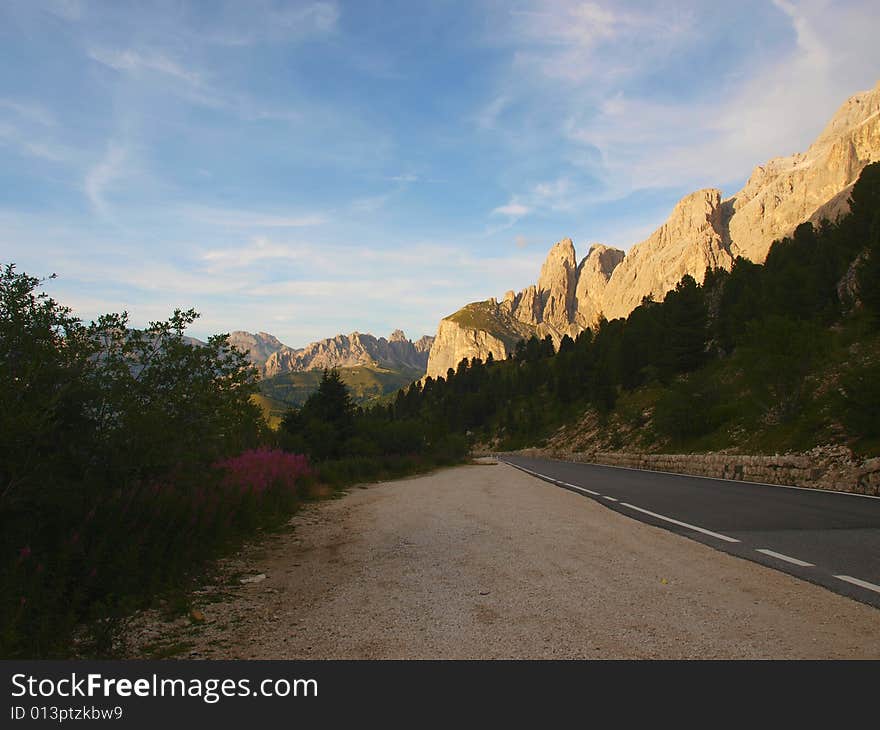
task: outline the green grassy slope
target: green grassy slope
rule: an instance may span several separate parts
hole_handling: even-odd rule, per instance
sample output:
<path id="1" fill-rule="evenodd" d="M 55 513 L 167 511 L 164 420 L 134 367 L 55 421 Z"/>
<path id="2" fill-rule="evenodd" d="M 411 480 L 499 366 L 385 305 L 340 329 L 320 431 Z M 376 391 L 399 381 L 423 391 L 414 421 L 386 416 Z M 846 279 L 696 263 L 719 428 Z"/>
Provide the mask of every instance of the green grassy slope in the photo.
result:
<path id="1" fill-rule="evenodd" d="M 394 370 L 375 366 L 359 366 L 351 368 L 341 368 L 340 373 L 343 381 L 348 387 L 355 403 L 359 405 L 369 405 L 422 377 L 424 373 L 415 369 Z M 317 389 L 323 373 L 320 369 L 306 371 L 285 373 L 263 380 L 260 384 L 261 397 L 266 401 L 260 404 L 269 415 L 280 413 L 292 406 L 297 407 L 302 405 L 311 393 Z"/>
<path id="2" fill-rule="evenodd" d="M 489 301 L 470 303 L 445 319 L 456 322 L 463 327 L 485 331 L 503 341 L 508 347 L 513 348 L 519 340 L 527 339 L 535 333 L 535 328 L 528 324 L 519 321 L 501 311 Z"/>

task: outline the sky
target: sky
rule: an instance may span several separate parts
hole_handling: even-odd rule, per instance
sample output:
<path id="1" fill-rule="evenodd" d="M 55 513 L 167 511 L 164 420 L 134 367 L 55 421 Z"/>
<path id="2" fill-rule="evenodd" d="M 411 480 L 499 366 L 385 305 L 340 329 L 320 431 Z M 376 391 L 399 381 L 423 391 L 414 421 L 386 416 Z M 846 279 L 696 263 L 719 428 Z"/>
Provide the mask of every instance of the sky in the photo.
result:
<path id="1" fill-rule="evenodd" d="M 189 333 L 197 337 L 240 329 L 270 332 L 292 347 L 347 332 L 433 334 L 440 319 L 465 304 L 533 284 L 549 247 L 571 236 L 581 257 L 595 241 L 627 249 L 661 224 L 679 198 L 700 187 L 719 187 L 729 196 L 744 183 L 755 164 L 806 149 L 844 99 L 880 81 L 876 0 L 735 2 L 657 2 L 352 0 L 164 2 L 2 0 L 0 4 L 0 261 L 37 276 L 59 275 L 44 288 L 87 321 L 105 312 L 128 311 L 135 326 L 167 318 L 175 308 L 194 308 L 202 314 Z"/>

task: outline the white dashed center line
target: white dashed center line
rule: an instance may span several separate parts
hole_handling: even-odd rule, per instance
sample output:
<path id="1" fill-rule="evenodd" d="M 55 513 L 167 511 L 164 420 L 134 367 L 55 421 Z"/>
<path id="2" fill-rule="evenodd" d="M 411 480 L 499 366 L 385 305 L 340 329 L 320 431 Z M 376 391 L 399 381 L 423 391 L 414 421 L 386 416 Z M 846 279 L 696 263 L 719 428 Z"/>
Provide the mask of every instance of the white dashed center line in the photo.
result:
<path id="1" fill-rule="evenodd" d="M 764 554 L 790 563 L 802 567 L 814 567 L 816 565 L 767 549 L 756 549 L 756 551 Z"/>
<path id="2" fill-rule="evenodd" d="M 658 519 L 705 534 L 730 543 L 738 543 L 741 542 L 737 539 L 696 526 L 667 517 L 627 503 L 620 503 L 621 505 L 649 515 Z"/>
<path id="3" fill-rule="evenodd" d="M 529 469 L 505 462 L 511 466 L 532 475 L 558 485 L 613 502 L 617 502 L 622 506 L 642 513 L 663 521 L 731 543 L 740 543 L 737 539 L 662 515 L 625 502 L 621 502 L 617 499 L 570 483 L 559 480 Z M 756 548 L 757 552 L 801 567 L 812 568 L 817 566 L 811 563 L 765 548 Z M 880 585 L 846 575 L 833 575 L 837 579 L 880 594 Z"/>
<path id="4" fill-rule="evenodd" d="M 838 579 L 852 584 L 875 592 L 880 593 L 880 586 L 860 579 L 845 575 L 835 575 L 834 577 Z"/>

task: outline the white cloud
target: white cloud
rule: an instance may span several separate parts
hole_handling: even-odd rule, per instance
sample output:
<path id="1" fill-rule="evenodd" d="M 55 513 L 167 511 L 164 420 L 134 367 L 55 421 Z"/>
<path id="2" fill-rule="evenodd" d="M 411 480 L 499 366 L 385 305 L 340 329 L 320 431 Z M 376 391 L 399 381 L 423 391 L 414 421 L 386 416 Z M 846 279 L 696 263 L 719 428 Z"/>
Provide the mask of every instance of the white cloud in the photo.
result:
<path id="1" fill-rule="evenodd" d="M 103 217 L 109 213 L 106 197 L 107 189 L 112 182 L 123 176 L 125 166 L 128 160 L 128 151 L 124 146 L 116 142 L 110 142 L 102 159 L 87 171 L 83 184 L 84 189 L 94 211 Z"/>
<path id="2" fill-rule="evenodd" d="M 288 7 L 273 13 L 271 19 L 273 25 L 301 33 L 306 32 L 328 33 L 334 31 L 340 16 L 340 11 L 335 2 L 314 2 L 307 5 Z"/>
<path id="3" fill-rule="evenodd" d="M 68 21 L 79 21 L 83 15 L 83 8 L 82 3 L 78 0 L 50 0 L 46 8 L 50 13 Z"/>
<path id="4" fill-rule="evenodd" d="M 504 205 L 496 208 L 491 211 L 491 215 L 501 215 L 513 218 L 520 218 L 530 213 L 532 209 L 527 206 L 517 202 L 512 201 Z"/>
<path id="5" fill-rule="evenodd" d="M 570 211 L 575 208 L 578 202 L 571 180 L 564 176 L 554 180 L 541 182 L 535 184 L 525 191 L 513 197 L 506 205 L 497 207 L 490 212 L 491 216 L 503 215 L 508 217 L 511 223 L 533 213 L 540 213 Z M 491 233 L 495 233 L 505 228 L 490 228 Z"/>
<path id="6" fill-rule="evenodd" d="M 355 199 L 351 204 L 351 209 L 356 212 L 361 213 L 373 213 L 383 208 L 397 191 L 393 191 L 388 193 Z"/>
<path id="7" fill-rule="evenodd" d="M 164 74 L 194 86 L 201 86 L 202 82 L 201 75 L 185 68 L 177 62 L 158 52 L 141 52 L 130 49 L 123 50 L 103 49 L 94 48 L 89 50 L 88 54 L 93 60 L 117 71 L 123 71 L 137 73 L 146 71 Z"/>
<path id="8" fill-rule="evenodd" d="M 753 167 L 771 158 L 805 150 L 848 95 L 872 86 L 880 69 L 880 52 L 873 41 L 848 32 L 853 19 L 816 2 L 796 6 L 780 0 L 774 3 L 790 18 L 796 41 L 793 48 L 775 62 L 751 69 L 751 73 L 728 81 L 718 94 L 683 103 L 631 98 L 618 93 L 605 101 L 597 114 L 581 123 L 570 117 L 567 132 L 571 140 L 599 150 L 610 193 L 621 195 L 638 188 L 719 185 L 744 178 Z M 844 43 L 862 48 L 862 68 L 857 72 L 841 62 Z"/>
<path id="9" fill-rule="evenodd" d="M 210 82 L 208 73 L 185 66 L 164 51 L 151 49 L 122 49 L 92 48 L 87 52 L 91 59 L 117 72 L 126 74 L 136 79 L 155 75 L 166 81 L 171 81 L 163 87 L 192 104 L 230 112 L 245 120 L 252 121 L 267 120 L 298 123 L 304 121 L 304 113 L 256 99 L 245 93 L 240 93 Z M 310 110 L 312 117 L 315 110 Z"/>
<path id="10" fill-rule="evenodd" d="M 335 33 L 341 13 L 337 3 L 323 0 L 317 2 L 293 3 L 279 7 L 274 3 L 261 0 L 250 0 L 249 3 L 231 3 L 215 14 L 214 22 L 198 29 L 189 31 L 188 35 L 201 42 L 223 46 L 244 46 L 266 42 L 290 42 L 320 38 Z"/>
<path id="11" fill-rule="evenodd" d="M 526 10 L 510 10 L 509 38 L 517 47 L 514 56 L 515 65 L 520 73 L 536 73 L 540 76 L 569 84 L 579 84 L 588 80 L 603 86 L 636 72 L 652 59 L 667 55 L 673 47 L 693 31 L 693 20 L 689 13 L 677 7 L 662 6 L 659 10 L 622 8 L 616 3 L 583 2 L 579 0 L 544 0 L 534 3 Z"/>
<path id="12" fill-rule="evenodd" d="M 803 53 L 808 64 L 815 68 L 826 68 L 830 65 L 831 57 L 828 47 L 824 43 L 818 30 L 814 27 L 810 18 L 802 12 L 797 5 L 787 0 L 773 0 L 773 4 L 790 18 L 796 34 L 798 48 Z"/>
<path id="13" fill-rule="evenodd" d="M 301 215 L 281 215 L 262 212 L 200 206 L 187 206 L 182 209 L 183 214 L 188 218 L 193 221 L 210 225 L 237 228 L 294 228 L 320 226 L 327 221 L 322 214 L 312 213 Z"/>
<path id="14" fill-rule="evenodd" d="M 29 101 L 23 101 L 6 98 L 0 98 L 0 109 L 8 109 L 20 117 L 30 122 L 34 122 L 47 127 L 52 127 L 56 125 L 56 121 L 53 115 L 43 106 Z"/>
<path id="15" fill-rule="evenodd" d="M 0 122 L 0 144 L 12 147 L 22 154 L 32 157 L 40 158 L 53 162 L 61 162 L 68 158 L 68 151 L 60 146 L 44 140 L 29 139 L 21 130 L 14 125 Z"/>
<path id="16" fill-rule="evenodd" d="M 511 102 L 509 95 L 505 94 L 501 94 L 493 99 L 480 110 L 477 113 L 475 119 L 477 126 L 486 130 L 493 130 L 496 128 L 499 118 L 509 106 Z"/>
<path id="17" fill-rule="evenodd" d="M 250 266 L 259 261 L 276 259 L 303 260 L 308 256 L 308 248 L 299 247 L 295 245 L 278 243 L 264 237 L 255 237 L 247 244 L 238 248 L 217 249 L 209 250 L 202 254 L 202 259 L 207 263 L 224 268 L 234 267 L 239 269 Z"/>
<path id="18" fill-rule="evenodd" d="M 790 36 L 774 38 L 772 45 L 738 57 L 737 64 L 706 89 L 656 85 L 657 72 L 666 60 L 685 56 L 700 36 L 701 21 L 687 7 L 665 4 L 634 6 L 571 2 L 531 3 L 527 12 L 511 12 L 505 38 L 512 48 L 508 73 L 500 78 L 485 109 L 502 96 L 514 111 L 497 120 L 497 139 L 507 142 L 517 155 L 519 187 L 512 189 L 508 205 L 540 211 L 574 212 L 580 207 L 623 198 L 641 189 L 670 188 L 687 192 L 705 186 L 733 187 L 769 158 L 805 150 L 846 97 L 873 86 L 880 75 L 880 47 L 866 19 L 872 16 L 872 3 L 861 0 L 842 2 L 776 0 L 766 11 L 789 23 Z M 539 146 L 528 152 L 533 160 L 556 159 L 562 171 L 555 185 L 540 182 L 540 165 L 522 169 L 521 137 Z"/>

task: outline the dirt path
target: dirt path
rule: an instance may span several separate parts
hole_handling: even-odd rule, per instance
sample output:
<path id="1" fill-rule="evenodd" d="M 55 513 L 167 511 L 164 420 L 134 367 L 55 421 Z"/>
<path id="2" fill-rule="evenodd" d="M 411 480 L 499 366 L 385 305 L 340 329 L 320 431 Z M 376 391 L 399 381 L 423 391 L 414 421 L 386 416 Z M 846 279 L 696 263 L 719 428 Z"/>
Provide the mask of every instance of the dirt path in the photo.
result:
<path id="1" fill-rule="evenodd" d="M 140 644 L 161 640 L 185 649 L 179 656 L 230 658 L 880 658 L 880 611 L 815 586 L 620 515 L 594 502 L 528 476 L 505 465 L 474 465 L 445 470 L 428 476 L 354 489 L 341 499 L 309 505 L 292 520 L 294 531 L 274 537 L 225 565 L 234 587 L 208 588 L 199 601 L 205 622 L 148 623 L 136 632 Z M 267 575 L 259 583 L 239 584 L 236 572 Z"/>

